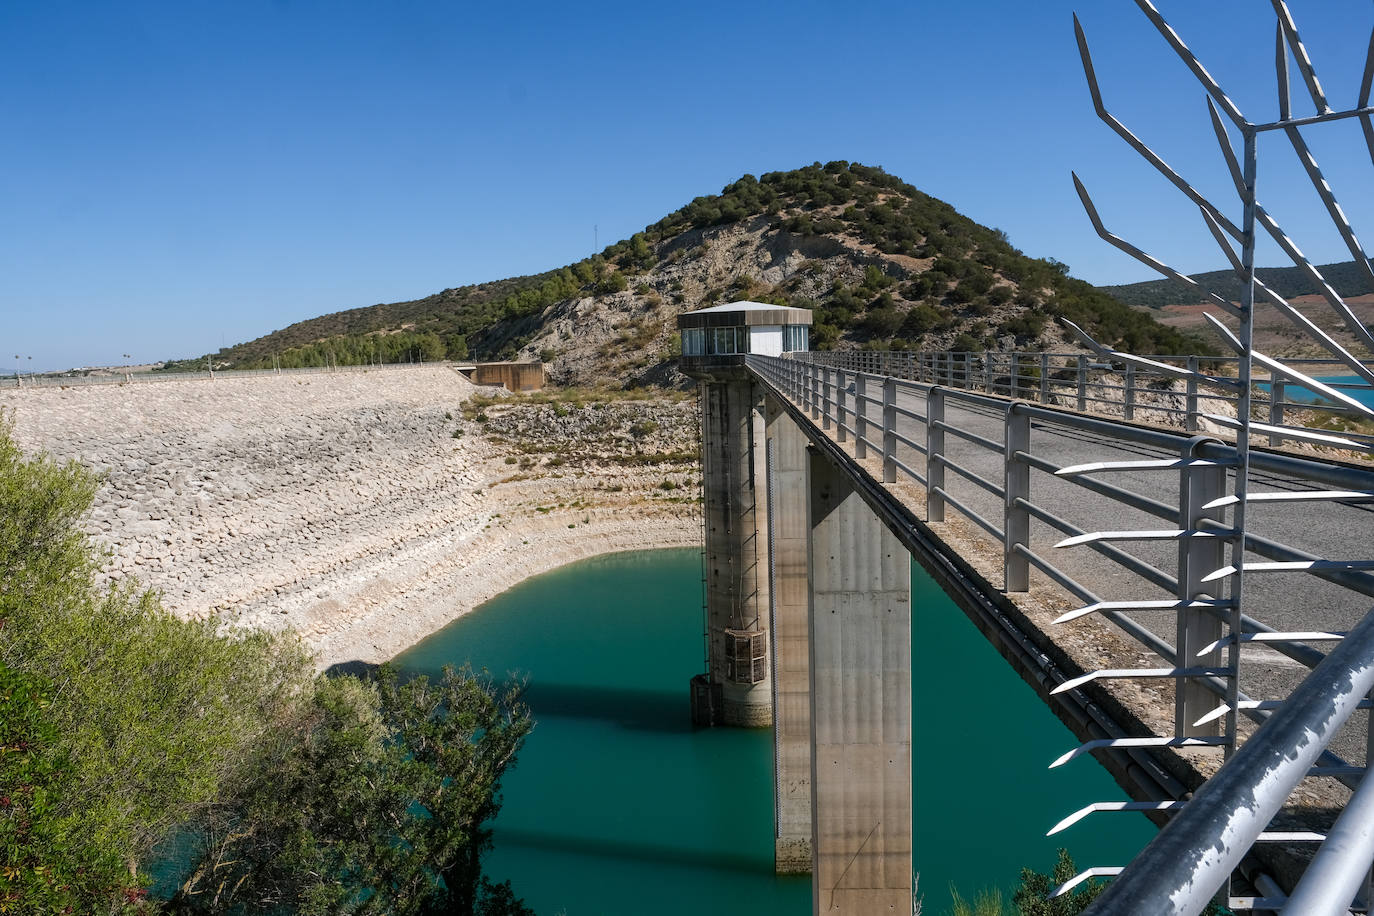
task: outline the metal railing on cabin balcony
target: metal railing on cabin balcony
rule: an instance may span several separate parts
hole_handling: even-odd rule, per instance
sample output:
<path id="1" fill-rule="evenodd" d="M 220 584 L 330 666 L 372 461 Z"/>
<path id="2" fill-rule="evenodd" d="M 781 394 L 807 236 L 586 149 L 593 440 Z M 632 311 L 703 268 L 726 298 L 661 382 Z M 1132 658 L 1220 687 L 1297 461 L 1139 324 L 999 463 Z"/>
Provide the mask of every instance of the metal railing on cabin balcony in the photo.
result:
<path id="1" fill-rule="evenodd" d="M 1217 424 L 1207 422 L 1208 414 L 1236 414 L 1239 396 L 1213 391 L 1200 392 L 1198 378 L 1208 373 L 1234 379 L 1239 356 L 1206 357 L 1165 355 L 1147 356 L 1139 363 L 1109 363 L 1092 354 L 1078 353 L 975 351 L 814 351 L 796 354 L 796 358 L 817 364 L 978 391 L 1139 422 L 1151 422 L 1191 431 L 1214 428 Z M 1252 396 L 1252 415 L 1277 428 L 1296 418 L 1310 418 L 1314 410 L 1342 417 L 1360 417 L 1358 412 L 1336 401 L 1277 376 L 1257 384 Z M 1288 359 L 1287 365 L 1317 369 L 1334 365 L 1330 359 Z M 1330 381 L 1324 385 L 1339 392 L 1368 391 L 1368 384 Z M 1147 366 L 1146 362 L 1177 367 L 1185 372 L 1174 376 Z M 1374 436 L 1343 430 L 1343 436 L 1374 444 Z M 1283 437 L 1271 432 L 1268 444 L 1278 447 Z"/>
<path id="2" fill-rule="evenodd" d="M 1268 821 L 1304 777 L 1330 776 L 1355 791 L 1364 771 L 1327 748 L 1332 738 L 1374 686 L 1374 615 L 1365 614 L 1374 596 L 1374 562 L 1337 560 L 1268 535 L 1261 524 L 1244 532 L 1249 573 L 1300 572 L 1345 596 L 1342 605 L 1359 624 L 1349 632 L 1292 626 L 1276 629 L 1220 595 L 1220 582 L 1232 573 L 1224 549 L 1233 530 L 1235 501 L 1225 484 L 1237 465 L 1237 448 L 1210 436 L 1186 435 L 970 390 L 999 382 L 990 372 L 968 373 L 941 354 L 862 353 L 796 358 L 747 357 L 747 367 L 861 460 L 880 459 L 884 483 L 907 479 L 924 488 L 928 521 L 945 522 L 952 511 L 988 535 L 1001 553 L 1002 586 L 1011 592 L 1028 590 L 1034 568 L 1083 605 L 1055 619 L 1055 625 L 1099 614 L 1162 660 L 1164 667 L 1108 669 L 1065 680 L 1051 691 L 1058 694 L 1103 679 L 1169 679 L 1177 684 L 1172 734 L 1092 740 L 1051 764 L 1058 767 L 1090 751 L 1109 750 L 1137 755 L 1149 748 L 1214 747 L 1250 770 L 1269 812 L 1224 837 L 1203 830 L 1183 839 L 1180 861 L 1217 843 L 1321 842 L 1325 835 L 1312 830 L 1270 829 Z M 1252 450 L 1249 460 L 1253 476 L 1278 483 L 1250 501 L 1326 507 L 1374 501 L 1374 470 Z M 1265 645 L 1307 668 L 1323 667 L 1323 679 L 1308 678 L 1291 694 L 1300 704 L 1285 703 L 1283 696 L 1251 696 L 1240 689 L 1241 644 Z M 1093 805 L 1067 817 L 1051 833 L 1099 811 L 1152 811 L 1176 818 L 1191 804 L 1193 819 L 1217 824 L 1245 808 L 1237 803 L 1234 791 L 1161 802 L 1114 801 Z M 1066 461 L 1054 442 L 1068 442 L 1070 454 L 1106 448 L 1106 461 Z M 1104 573 L 1060 558 L 1089 550 L 1110 569 Z M 1104 518 L 1127 517 L 1140 527 L 1123 530 L 1092 530 Z M 1238 716 L 1272 726 L 1243 742 Z M 1172 614 L 1164 633 L 1131 615 Z M 1263 754 L 1272 769 L 1257 777 L 1252 761 Z M 1329 655 L 1314 644 L 1340 643 Z M 1261 744 L 1242 758 L 1240 751 L 1257 739 Z M 1122 449 L 1148 456 L 1121 460 Z M 1118 474 L 1134 484 L 1108 481 Z"/>

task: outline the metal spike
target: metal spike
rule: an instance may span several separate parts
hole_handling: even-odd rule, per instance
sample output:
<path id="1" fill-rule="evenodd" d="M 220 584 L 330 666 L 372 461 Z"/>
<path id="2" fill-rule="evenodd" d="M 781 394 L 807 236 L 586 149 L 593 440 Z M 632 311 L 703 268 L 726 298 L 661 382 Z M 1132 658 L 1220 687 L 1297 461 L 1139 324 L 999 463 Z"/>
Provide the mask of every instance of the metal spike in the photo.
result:
<path id="1" fill-rule="evenodd" d="M 1324 560 L 1304 561 L 1248 562 L 1243 565 L 1244 572 L 1280 572 L 1303 571 L 1357 570 L 1374 570 L 1374 560 L 1352 560 L 1346 561 Z M 1204 582 L 1216 581 L 1236 574 L 1235 566 L 1227 565 L 1205 576 L 1199 581 Z"/>
<path id="2" fill-rule="evenodd" d="M 1362 109 L 1368 107 L 1372 88 L 1374 88 L 1374 29 L 1371 29 L 1371 36 L 1365 64 L 1357 107 Z M 1374 161 L 1374 121 L 1369 114 L 1365 114 L 1360 117 L 1361 126 L 1372 161 Z"/>
<path id="3" fill-rule="evenodd" d="M 1219 608 L 1229 608 L 1234 605 L 1230 600 L 1210 599 L 1195 599 L 1183 600 L 1166 599 L 1160 600 L 1125 601 L 1104 601 L 1085 606 L 1066 613 L 1052 621 L 1053 624 L 1066 623 L 1097 612 L 1109 612 L 1125 610 L 1180 610 L 1210 607 Z"/>
<path id="4" fill-rule="evenodd" d="M 1050 895 L 1053 899 L 1069 892 L 1082 883 L 1088 880 L 1099 877 L 1113 877 L 1122 873 L 1124 867 L 1094 867 L 1085 870 L 1053 890 Z"/>
<path id="5" fill-rule="evenodd" d="M 1055 472 L 1056 476 L 1071 476 L 1102 471 L 1176 470 L 1192 468 L 1217 467 L 1234 467 L 1236 463 L 1232 460 L 1185 459 L 1156 459 L 1095 462 L 1063 467 Z"/>
<path id="6" fill-rule="evenodd" d="M 1367 417 L 1374 418 L 1374 408 L 1367 405 L 1337 389 L 1331 387 L 1258 351 L 1252 351 L 1251 356 L 1254 361 L 1269 369 L 1271 373 L 1281 375 L 1302 385 Z M 1203 316 L 1231 348 L 1240 355 L 1244 355 L 1244 347 L 1229 329 L 1212 315 L 1204 313 Z"/>
<path id="7" fill-rule="evenodd" d="M 1237 126 L 1244 127 L 1248 122 L 1238 108 L 1230 99 L 1159 13 L 1150 0 L 1136 0 L 1138 6 L 1202 84 Z"/>
<path id="8" fill-rule="evenodd" d="M 1234 674 L 1229 668 L 1207 667 L 1177 667 L 1171 668 L 1137 669 L 1101 669 L 1065 681 L 1050 691 L 1051 696 L 1063 693 L 1099 679 L 1203 677 L 1209 676 L 1228 677 Z M 1246 564 L 1246 570 L 1250 570 L 1250 565 Z"/>
<path id="9" fill-rule="evenodd" d="M 1335 632 L 1313 631 L 1311 632 L 1265 632 L 1240 634 L 1240 642 L 1305 642 L 1338 641 L 1345 638 L 1346 632 Z M 1219 638 L 1195 653 L 1200 657 L 1222 647 L 1236 643 L 1234 634 Z"/>
<path id="10" fill-rule="evenodd" d="M 1374 373 L 1357 358 L 1300 312 L 1256 277 L 1254 282 L 1255 290 L 1284 314 L 1289 320 L 1323 346 L 1353 372 L 1374 385 Z M 1245 275 L 1241 262 L 1207 212 L 1202 210 L 1202 215 L 1218 244 L 1238 275 L 1243 279 Z"/>
<path id="11" fill-rule="evenodd" d="M 1075 30 L 1081 57 L 1096 111 L 1099 117 L 1184 194 L 1198 206 L 1209 210 L 1220 225 L 1235 238 L 1241 239 L 1243 234 L 1239 227 L 1227 218 L 1209 201 L 1195 189 L 1106 109 L 1098 86 L 1085 35 L 1075 14 Z"/>
<path id="12" fill-rule="evenodd" d="M 1266 701 L 1242 700 L 1237 703 L 1237 710 L 1272 710 L 1281 705 L 1281 701 Z M 1224 717 L 1230 711 L 1230 705 L 1223 703 L 1193 723 L 1194 727 L 1198 727 Z"/>
<path id="13" fill-rule="evenodd" d="M 1352 257 L 1362 270 L 1370 284 L 1374 289 L 1374 269 L 1355 235 L 1352 227 L 1335 197 L 1312 153 L 1297 127 L 1289 127 L 1285 131 L 1295 151 Z"/>
<path id="14" fill-rule="evenodd" d="M 1238 710 L 1272 711 L 1278 709 L 1286 701 L 1280 700 L 1240 700 L 1237 706 Z M 1314 767 L 1309 775 L 1355 775 L 1363 772 L 1363 767 Z M 1224 717 L 1230 707 L 1223 703 L 1196 721 L 1193 726 L 1200 726 Z M 1367 709 L 1374 708 L 1374 703 L 1367 699 L 1358 703 L 1356 709 Z"/>
<path id="15" fill-rule="evenodd" d="M 1235 308 L 1230 301 L 1212 292 L 1205 290 L 1196 281 L 1162 262 L 1135 246 L 1107 230 L 1084 185 L 1075 173 L 1071 172 L 1076 191 L 1098 235 L 1110 244 L 1135 258 L 1154 270 L 1170 278 L 1184 283 L 1197 290 L 1214 303 L 1230 311 Z"/>
<path id="16" fill-rule="evenodd" d="M 1257 835 L 1255 842 L 1325 842 L 1326 834 L 1307 831 L 1263 831 Z"/>
<path id="17" fill-rule="evenodd" d="M 1256 217 L 1295 264 L 1304 273 L 1320 287 L 1322 294 L 1358 340 L 1369 349 L 1374 350 L 1374 336 L 1354 315 L 1344 301 L 1329 284 L 1316 268 L 1301 252 L 1263 207 L 1255 205 Z"/>
<path id="18" fill-rule="evenodd" d="M 1062 755 L 1049 765 L 1049 769 L 1054 769 L 1092 751 L 1108 748 L 1202 747 L 1207 746 L 1222 746 L 1230 743 L 1228 738 L 1220 737 L 1193 737 L 1168 736 L 1160 737 L 1096 739 L 1091 740 Z"/>
<path id="19" fill-rule="evenodd" d="M 1093 813 L 1104 812 L 1137 811 L 1168 811 L 1175 810 L 1185 804 L 1185 801 L 1169 801 L 1129 802 L 1098 802 L 1087 805 L 1062 820 L 1047 832 L 1046 837 L 1059 833 Z"/>
<path id="20" fill-rule="evenodd" d="M 1238 535 L 1239 531 L 1159 530 L 1126 530 L 1124 531 L 1104 531 L 1087 533 L 1066 538 L 1053 545 L 1054 548 L 1070 547 L 1090 543 L 1109 541 L 1138 540 L 1168 540 L 1233 538 Z"/>
<path id="21" fill-rule="evenodd" d="M 1102 345 L 1071 320 L 1060 317 L 1060 322 L 1069 328 L 1080 341 L 1104 360 L 1119 360 L 1148 368 L 1157 373 L 1186 380 L 1195 379 L 1201 383 L 1210 385 L 1234 392 L 1242 390 L 1240 384 L 1232 379 L 1196 373 L 1186 369 L 1135 355 Z"/>
<path id="22" fill-rule="evenodd" d="M 1282 122 L 1291 118 L 1291 112 L 1290 80 L 1287 63 L 1287 49 L 1284 42 L 1283 28 L 1281 23 L 1276 23 L 1275 29 L 1276 37 L 1276 56 L 1275 60 L 1277 89 L 1278 93 L 1279 117 Z"/>
<path id="23" fill-rule="evenodd" d="M 1280 426 L 1253 421 L 1249 423 L 1249 432 L 1276 435 L 1284 438 L 1312 442 L 1357 451 L 1374 452 L 1374 444 L 1367 442 L 1359 442 L 1343 437 L 1329 435 L 1301 427 Z M 1236 418 L 1212 414 L 1201 414 L 1202 417 L 1223 426 L 1234 429 L 1243 429 L 1242 425 Z"/>
<path id="24" fill-rule="evenodd" d="M 1240 700 L 1237 706 L 1238 710 L 1272 711 L 1278 709 L 1286 701 L 1280 700 Z M 1363 772 L 1363 767 L 1314 767 L 1309 775 L 1355 775 Z M 1223 703 L 1196 721 L 1193 726 L 1200 726 L 1224 717 L 1230 707 Z M 1358 703 L 1356 709 L 1367 709 L 1374 708 L 1374 703 L 1367 699 Z"/>
<path id="25" fill-rule="evenodd" d="M 1245 501 L 1248 505 L 1260 502 L 1321 501 L 1363 502 L 1374 501 L 1374 492 L 1364 491 L 1310 491 L 1278 492 L 1252 492 L 1246 494 Z M 1239 500 L 1234 496 L 1225 496 L 1203 504 L 1202 509 L 1222 508 L 1236 504 Z"/>
<path id="26" fill-rule="evenodd" d="M 1047 769 L 1055 769 L 1075 759 L 1107 747 L 1219 747 L 1231 742 L 1225 737 L 1181 737 L 1177 735 L 1169 735 L 1164 737 L 1102 737 L 1083 743 L 1055 759 Z"/>
<path id="27" fill-rule="evenodd" d="M 1243 200 L 1247 194 L 1243 174 L 1230 139 L 1229 134 L 1213 101 L 1209 95 L 1206 99 L 1211 120 L 1220 147 L 1238 194 Z M 1207 216 L 1207 210 L 1203 207 L 1203 213 Z"/>
<path id="28" fill-rule="evenodd" d="M 1327 101 L 1316 75 L 1309 55 L 1298 34 L 1295 22 L 1284 0 L 1272 0 L 1272 4 L 1278 17 L 1281 31 L 1287 38 L 1300 72 L 1308 89 L 1318 113 L 1327 114 L 1332 111 Z"/>

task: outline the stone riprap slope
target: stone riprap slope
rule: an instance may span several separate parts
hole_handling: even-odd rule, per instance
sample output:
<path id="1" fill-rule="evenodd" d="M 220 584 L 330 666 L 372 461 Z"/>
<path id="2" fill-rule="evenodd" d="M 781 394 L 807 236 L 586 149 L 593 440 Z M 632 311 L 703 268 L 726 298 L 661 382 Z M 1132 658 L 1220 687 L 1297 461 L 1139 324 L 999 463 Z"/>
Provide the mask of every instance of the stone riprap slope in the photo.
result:
<path id="1" fill-rule="evenodd" d="M 451 369 L 418 368 L 404 371 L 264 377 L 2 392 L 0 406 L 11 412 L 20 446 L 80 461 L 107 476 L 88 521 L 88 532 L 112 553 L 102 573 L 112 581 L 131 577 L 163 592 L 167 607 L 187 617 L 219 614 L 235 625 L 296 629 L 325 663 L 384 660 L 449 620 L 525 577 L 587 555 L 636 547 L 693 543 L 700 537 L 695 502 L 670 499 L 655 452 L 680 457 L 694 449 L 690 402 L 634 402 L 626 407 L 625 447 L 650 459 L 585 461 L 571 454 L 579 433 L 575 424 L 562 433 L 544 430 L 538 446 L 523 448 L 515 438 L 484 434 L 489 417 L 464 416 L 463 404 L 477 389 Z M 492 411 L 516 426 L 552 407 L 503 398 L 486 388 Z M 691 465 L 675 465 L 684 483 Z"/>

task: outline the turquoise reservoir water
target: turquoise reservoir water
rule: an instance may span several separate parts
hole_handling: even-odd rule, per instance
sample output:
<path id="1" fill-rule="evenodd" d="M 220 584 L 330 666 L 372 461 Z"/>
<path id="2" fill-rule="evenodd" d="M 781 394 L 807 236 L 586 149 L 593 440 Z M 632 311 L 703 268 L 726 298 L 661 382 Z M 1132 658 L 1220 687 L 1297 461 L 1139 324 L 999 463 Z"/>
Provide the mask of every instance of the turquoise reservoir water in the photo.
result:
<path id="1" fill-rule="evenodd" d="M 1289 401 L 1303 403 L 1327 403 L 1327 398 L 1308 388 L 1288 383 L 1284 389 L 1284 398 Z M 1360 377 L 1352 375 L 1342 376 L 1316 376 L 1317 381 L 1336 386 L 1351 384 L 1368 385 Z M 1357 389 L 1340 389 L 1346 394 L 1363 404 L 1374 407 L 1374 391 L 1367 387 L 1362 387 Z M 1260 386 L 1265 392 L 1269 390 L 1268 382 Z"/>
<path id="2" fill-rule="evenodd" d="M 670 550 L 615 555 L 579 563 L 524 582 L 397 657 L 398 666 L 417 673 L 466 662 L 502 677 L 514 671 L 528 677 L 528 699 L 538 724 L 509 776 L 486 870 L 496 880 L 510 879 L 517 893 L 542 916 L 598 914 L 809 914 L 810 878 L 779 879 L 772 874 L 772 768 L 770 732 L 723 729 L 693 731 L 688 723 L 687 680 L 702 667 L 700 567 L 696 551 Z M 1081 866 L 1123 864 L 1153 833 L 1139 814 L 1097 814 L 1054 839 L 1042 834 L 1063 816 L 1087 802 L 1125 798 L 1107 774 L 1085 757 L 1051 773 L 1045 766 L 1076 741 L 919 567 L 913 567 L 916 862 L 928 916 L 946 913 L 951 882 L 967 897 L 983 887 L 1014 888 L 1021 865 L 1049 870 L 1058 846 L 1070 848 Z"/>

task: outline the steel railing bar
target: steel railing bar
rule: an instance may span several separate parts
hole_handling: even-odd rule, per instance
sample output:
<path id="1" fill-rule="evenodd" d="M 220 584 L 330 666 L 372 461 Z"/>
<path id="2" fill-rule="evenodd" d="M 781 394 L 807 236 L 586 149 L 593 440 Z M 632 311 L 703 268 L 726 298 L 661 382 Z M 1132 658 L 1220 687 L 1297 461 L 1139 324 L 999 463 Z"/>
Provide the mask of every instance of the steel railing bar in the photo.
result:
<path id="1" fill-rule="evenodd" d="M 935 492 L 943 498 L 947 505 L 952 506 L 967 518 L 977 524 L 989 533 L 999 542 L 1004 541 L 1004 533 L 1002 529 L 990 522 L 955 498 L 942 488 L 935 488 Z"/>
<path id="2" fill-rule="evenodd" d="M 982 477 L 974 472 L 963 467 L 951 461 L 946 457 L 942 462 L 947 469 L 955 472 L 965 479 L 994 496 L 1000 498 L 1005 498 L 1005 491 L 1003 487 Z"/>
<path id="3" fill-rule="evenodd" d="M 1005 448 L 1004 444 L 967 431 L 953 425 L 948 419 L 944 421 L 939 421 L 935 425 L 955 437 L 973 444 L 978 445 L 995 454 L 1002 454 Z"/>
<path id="4" fill-rule="evenodd" d="M 1087 546 L 1094 551 L 1104 556 L 1172 594 L 1177 592 L 1178 584 L 1177 578 L 1130 554 L 1107 543 L 1090 542 Z M 1017 500 L 1018 505 L 1046 524 L 1062 532 L 1074 536 L 1088 533 L 1077 527 L 1029 501 Z"/>

